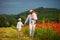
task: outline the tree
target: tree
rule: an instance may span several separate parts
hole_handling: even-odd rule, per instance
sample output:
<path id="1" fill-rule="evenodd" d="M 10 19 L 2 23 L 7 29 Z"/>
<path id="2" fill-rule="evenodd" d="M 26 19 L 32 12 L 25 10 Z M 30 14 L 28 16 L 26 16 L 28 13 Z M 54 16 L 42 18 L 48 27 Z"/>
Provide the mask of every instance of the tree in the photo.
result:
<path id="1" fill-rule="evenodd" d="M 0 27 L 6 27 L 10 25 L 7 24 L 8 20 L 7 22 L 7 17 L 3 15 L 0 15 Z"/>

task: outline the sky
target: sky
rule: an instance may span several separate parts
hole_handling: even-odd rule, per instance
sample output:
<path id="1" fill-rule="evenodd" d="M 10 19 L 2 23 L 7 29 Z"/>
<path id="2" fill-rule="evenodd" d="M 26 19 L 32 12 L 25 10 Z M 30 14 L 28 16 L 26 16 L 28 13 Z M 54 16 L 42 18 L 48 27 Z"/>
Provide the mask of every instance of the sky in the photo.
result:
<path id="1" fill-rule="evenodd" d="M 0 14 L 16 14 L 27 11 L 27 10 L 34 9 L 39 7 L 50 8 L 55 8 L 60 9 L 60 0 L 0 0 Z"/>

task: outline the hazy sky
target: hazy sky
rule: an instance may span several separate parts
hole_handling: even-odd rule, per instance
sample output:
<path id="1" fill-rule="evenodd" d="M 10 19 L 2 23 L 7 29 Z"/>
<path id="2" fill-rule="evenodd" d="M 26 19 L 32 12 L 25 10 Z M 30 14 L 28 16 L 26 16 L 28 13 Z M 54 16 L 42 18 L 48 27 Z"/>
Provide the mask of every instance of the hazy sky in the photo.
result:
<path id="1" fill-rule="evenodd" d="M 51 8 L 56 8 L 60 9 L 60 0 L 0 0 L 0 13 L 2 13 L 9 14 L 7 13 L 12 14 L 17 14 L 28 10 L 40 7 Z"/>

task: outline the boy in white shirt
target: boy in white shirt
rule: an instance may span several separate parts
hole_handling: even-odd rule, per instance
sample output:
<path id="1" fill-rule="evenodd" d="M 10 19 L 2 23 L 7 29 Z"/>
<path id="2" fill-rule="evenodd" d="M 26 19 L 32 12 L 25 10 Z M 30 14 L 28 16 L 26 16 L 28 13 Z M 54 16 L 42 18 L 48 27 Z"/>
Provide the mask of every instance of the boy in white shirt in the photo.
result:
<path id="1" fill-rule="evenodd" d="M 19 37 L 21 32 L 21 28 L 23 25 L 22 20 L 21 22 L 21 18 L 19 18 L 17 24 L 18 36 Z"/>

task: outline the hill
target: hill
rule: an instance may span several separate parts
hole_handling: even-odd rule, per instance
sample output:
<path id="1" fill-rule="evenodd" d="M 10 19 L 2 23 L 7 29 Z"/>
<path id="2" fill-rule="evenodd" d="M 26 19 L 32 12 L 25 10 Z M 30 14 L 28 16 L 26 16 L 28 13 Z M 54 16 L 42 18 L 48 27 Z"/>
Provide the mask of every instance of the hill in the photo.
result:
<path id="1" fill-rule="evenodd" d="M 38 22 L 41 23 L 43 19 L 47 22 L 50 21 L 56 22 L 60 22 L 60 9 L 52 8 L 45 8 L 42 7 L 34 9 L 35 10 L 39 13 L 37 14 L 38 18 Z M 27 16 L 29 13 L 29 11 L 28 11 L 21 13 L 16 16 L 18 16 L 25 20 Z"/>
<path id="2" fill-rule="evenodd" d="M 45 22 L 60 22 L 60 9 L 52 8 L 46 8 L 41 7 L 34 9 L 35 10 L 39 13 L 37 14 L 38 18 L 38 23 L 42 23 L 43 19 Z M 16 15 L 10 15 L 4 14 L 0 14 L 0 26 L 3 26 L 1 27 L 6 26 L 16 26 L 17 20 L 20 16 L 21 17 L 23 22 L 23 24 L 26 18 L 29 13 L 29 9 L 28 11 L 20 13 Z"/>

